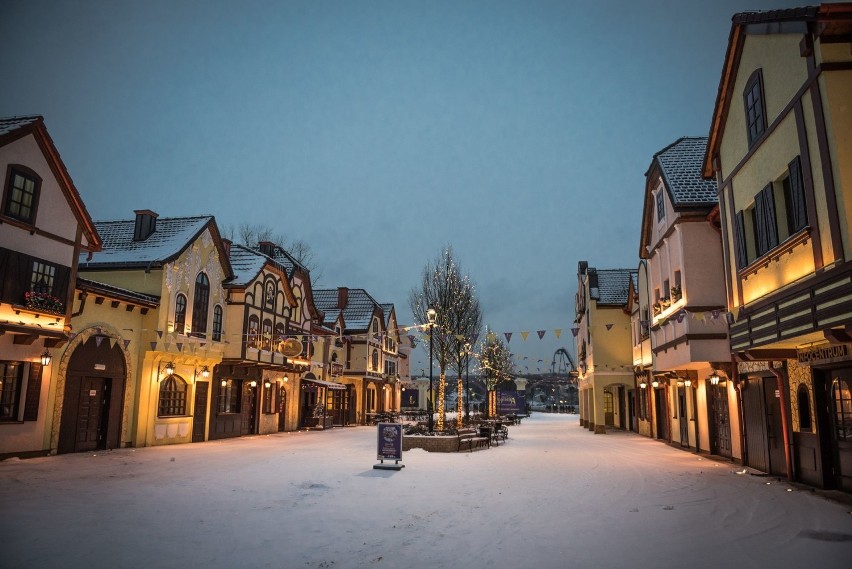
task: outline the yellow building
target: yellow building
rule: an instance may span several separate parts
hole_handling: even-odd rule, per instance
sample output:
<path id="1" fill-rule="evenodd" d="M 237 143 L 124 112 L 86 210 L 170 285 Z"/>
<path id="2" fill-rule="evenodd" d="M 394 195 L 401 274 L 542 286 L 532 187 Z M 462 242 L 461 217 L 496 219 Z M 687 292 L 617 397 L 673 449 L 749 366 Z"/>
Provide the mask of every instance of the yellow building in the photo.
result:
<path id="1" fill-rule="evenodd" d="M 578 289 L 575 306 L 575 324 L 579 379 L 580 425 L 599 434 L 605 434 L 607 428 L 628 429 L 629 411 L 628 392 L 634 385 L 631 343 L 631 322 L 628 307 L 628 298 L 631 282 L 636 276 L 636 269 L 597 269 L 589 266 L 585 260 L 578 263 Z"/>
<path id="2" fill-rule="evenodd" d="M 702 174 L 718 181 L 730 330 L 730 344 L 737 361 L 732 377 L 741 411 L 744 463 L 756 469 L 820 486 L 852 491 L 852 242 L 849 219 L 852 212 L 852 55 L 850 44 L 852 3 L 839 3 L 794 9 L 743 13 L 734 15 L 716 101 Z"/>
<path id="3" fill-rule="evenodd" d="M 97 229 L 104 237 L 104 248 L 89 258 L 81 258 L 79 268 L 81 276 L 100 285 L 132 292 L 124 311 L 142 298 L 156 299 L 158 306 L 152 306 L 140 319 L 122 323 L 115 313 L 108 315 L 92 312 L 90 303 L 79 308 L 80 329 L 108 338 L 104 341 L 124 348 L 115 356 L 127 375 L 125 386 L 132 386 L 135 404 L 125 406 L 135 416 L 125 422 L 131 430 L 120 439 L 128 445 L 141 446 L 207 441 L 211 402 L 210 378 L 214 367 L 222 361 L 226 340 L 226 297 L 222 282 L 232 277 L 229 261 L 214 218 L 209 216 L 162 218 L 150 210 L 137 210 L 135 219 L 96 222 Z"/>

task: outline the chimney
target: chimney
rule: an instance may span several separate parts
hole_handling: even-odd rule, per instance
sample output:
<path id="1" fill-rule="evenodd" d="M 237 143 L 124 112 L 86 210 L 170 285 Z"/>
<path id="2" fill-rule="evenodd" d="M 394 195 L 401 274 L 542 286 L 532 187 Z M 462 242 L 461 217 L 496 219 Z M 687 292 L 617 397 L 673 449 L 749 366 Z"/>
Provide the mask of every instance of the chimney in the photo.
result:
<path id="1" fill-rule="evenodd" d="M 276 245 L 270 241 L 261 241 L 257 244 L 261 253 L 270 257 L 274 257 Z"/>
<path id="2" fill-rule="evenodd" d="M 156 221 L 158 214 L 150 210 L 135 210 L 134 213 L 136 214 L 133 241 L 145 241 L 149 236 L 155 232 L 156 228 Z"/>
<path id="3" fill-rule="evenodd" d="M 230 258 L 231 247 L 232 245 L 232 241 L 228 239 L 223 238 L 222 240 L 223 250 L 224 248 L 226 258 Z"/>
<path id="4" fill-rule="evenodd" d="M 342 309 L 346 308 L 348 300 L 348 287 L 338 287 L 338 304 L 337 308 L 342 310 Z"/>

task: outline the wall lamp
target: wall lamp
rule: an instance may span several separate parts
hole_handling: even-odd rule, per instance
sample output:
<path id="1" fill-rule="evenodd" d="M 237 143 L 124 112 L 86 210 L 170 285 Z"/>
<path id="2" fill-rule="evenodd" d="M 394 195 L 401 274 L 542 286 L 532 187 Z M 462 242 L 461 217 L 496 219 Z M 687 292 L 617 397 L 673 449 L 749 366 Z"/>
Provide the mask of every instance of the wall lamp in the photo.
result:
<path id="1" fill-rule="evenodd" d="M 41 356 L 41 362 L 42 366 L 49 366 L 51 362 L 52 358 L 51 354 L 45 349 L 44 353 Z"/>
<path id="2" fill-rule="evenodd" d="M 210 374 L 210 371 L 207 365 L 200 367 L 200 373 L 203 378 L 209 378 Z"/>
<path id="3" fill-rule="evenodd" d="M 172 361 L 168 361 L 170 362 L 165 363 L 160 370 L 161 373 L 165 373 L 168 376 L 172 376 L 175 372 L 175 365 Z"/>
<path id="4" fill-rule="evenodd" d="M 719 384 L 720 380 L 720 378 L 716 370 L 714 368 L 711 372 L 710 376 L 707 378 L 709 379 L 711 384 L 715 386 Z"/>

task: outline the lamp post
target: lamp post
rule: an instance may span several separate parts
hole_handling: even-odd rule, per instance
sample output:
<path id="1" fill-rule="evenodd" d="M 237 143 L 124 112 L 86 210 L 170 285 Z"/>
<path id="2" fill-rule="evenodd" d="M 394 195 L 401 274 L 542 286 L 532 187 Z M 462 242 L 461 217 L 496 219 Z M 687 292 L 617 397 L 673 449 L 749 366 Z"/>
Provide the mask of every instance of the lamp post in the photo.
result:
<path id="1" fill-rule="evenodd" d="M 470 417 L 470 396 L 469 373 L 469 366 L 471 351 L 472 348 L 470 343 L 466 343 L 465 346 L 466 357 L 465 355 L 466 374 L 465 381 L 466 389 L 465 412 L 465 420 L 469 425 Z"/>
<path id="2" fill-rule="evenodd" d="M 429 432 L 432 433 L 434 429 L 433 406 L 433 339 L 434 329 L 437 313 L 435 309 L 430 306 L 427 310 L 428 325 L 430 329 L 429 338 L 429 365 L 430 369 L 429 380 L 428 408 L 429 416 L 428 424 Z"/>

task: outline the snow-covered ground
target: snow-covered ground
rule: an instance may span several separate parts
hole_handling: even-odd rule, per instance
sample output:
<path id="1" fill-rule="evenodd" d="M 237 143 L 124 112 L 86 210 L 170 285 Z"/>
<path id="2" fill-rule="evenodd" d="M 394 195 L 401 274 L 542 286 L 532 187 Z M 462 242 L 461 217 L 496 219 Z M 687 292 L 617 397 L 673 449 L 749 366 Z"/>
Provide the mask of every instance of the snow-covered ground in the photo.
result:
<path id="1" fill-rule="evenodd" d="M 536 414 L 511 429 L 508 443 L 475 453 L 441 454 L 416 450 L 404 453 L 405 468 L 398 472 L 375 470 L 376 429 L 368 427 L 273 435 L 197 444 L 4 461 L 0 465 L 0 568 L 17 568 L 364 568 L 635 568 L 852 568 L 852 516 L 848 507 L 773 479 L 737 473 L 737 466 L 700 457 L 633 434 L 594 435 L 579 427 L 577 416 Z"/>

